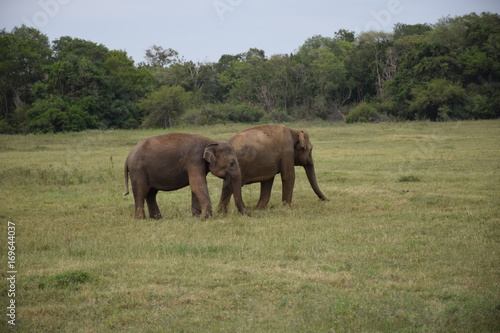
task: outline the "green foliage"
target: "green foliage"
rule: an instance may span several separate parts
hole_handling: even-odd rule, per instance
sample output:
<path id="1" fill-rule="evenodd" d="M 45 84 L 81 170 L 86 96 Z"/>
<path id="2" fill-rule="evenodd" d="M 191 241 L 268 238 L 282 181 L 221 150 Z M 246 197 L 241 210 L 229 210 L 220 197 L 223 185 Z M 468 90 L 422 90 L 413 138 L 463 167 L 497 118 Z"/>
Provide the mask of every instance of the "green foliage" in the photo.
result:
<path id="1" fill-rule="evenodd" d="M 192 109 L 184 119 L 188 123 L 194 125 L 205 125 L 223 123 L 231 122 L 246 123 L 256 123 L 264 116 L 264 112 L 259 107 L 248 104 L 227 104 L 219 103 L 217 104 L 206 104 L 200 109 Z"/>
<path id="2" fill-rule="evenodd" d="M 387 82 L 387 89 L 400 106 L 394 115 L 406 119 L 419 118 L 437 120 L 495 117 L 496 109 L 490 106 L 498 105 L 498 99 L 491 88 L 500 77 L 500 68 L 498 64 L 498 52 L 494 51 L 497 38 L 500 34 L 500 18 L 498 14 L 482 13 L 481 15 L 471 14 L 460 17 L 443 19 L 430 30 L 413 34 L 400 34 L 395 44 L 401 58 L 395 78 Z M 485 108 L 487 104 L 490 108 L 488 113 Z"/>
<path id="3" fill-rule="evenodd" d="M 145 118 L 143 124 L 144 127 L 158 127 L 167 128 L 173 126 L 175 123 L 186 110 L 192 102 L 192 92 L 186 92 L 181 86 L 163 86 L 149 94 L 142 100 L 138 103 L 138 107 L 144 112 Z"/>
<path id="4" fill-rule="evenodd" d="M 170 48 L 165 49 L 160 46 L 154 45 L 147 49 L 145 55 L 147 65 L 153 67 L 164 67 L 168 65 L 177 61 L 178 52 Z"/>
<path id="5" fill-rule="evenodd" d="M 444 120 L 453 119 L 462 119 L 468 116 L 462 113 L 465 95 L 465 91 L 463 88 L 444 79 L 435 79 L 424 85 L 418 87 L 413 90 L 412 93 L 413 98 L 409 106 L 409 111 L 414 113 L 416 119 Z"/>
<path id="6" fill-rule="evenodd" d="M 327 48 L 319 48 L 321 49 L 312 50 L 311 58 L 314 59 L 311 64 L 312 74 L 315 79 L 314 80 L 315 90 L 319 96 L 323 96 L 327 99 L 337 99 L 337 92 L 345 82 L 347 73 L 343 61 L 338 57 L 337 57 L 333 51 Z"/>
<path id="7" fill-rule="evenodd" d="M 394 39 L 397 40 L 403 37 L 417 35 L 422 35 L 432 30 L 432 26 L 426 23 L 424 24 L 417 24 L 411 25 L 399 23 L 397 23 L 394 28 Z"/>
<path id="8" fill-rule="evenodd" d="M 5 125 L 0 129 L 4 132 L 44 132 L 77 131 L 99 127 L 110 128 L 119 128 L 128 127 L 139 122 L 141 116 L 135 103 L 151 89 L 153 83 L 151 74 L 147 70 L 135 67 L 134 62 L 122 51 L 109 51 L 105 46 L 76 38 L 62 37 L 54 41 L 51 47 L 46 36 L 35 29 L 24 27 L 13 29 L 12 33 L 0 32 L 0 42 L 3 46 L 0 67 L 0 89 L 5 100 L 0 105 Z"/>
<path id="9" fill-rule="evenodd" d="M 237 104 L 235 105 L 225 104 L 221 106 L 223 112 L 227 115 L 227 119 L 232 122 L 250 123 L 254 123 L 259 121 L 263 117 L 264 113 L 259 107 L 253 106 L 249 104 Z"/>
<path id="10" fill-rule="evenodd" d="M 428 119 L 433 120 L 499 118 L 500 46 L 500 15 L 491 13 L 472 14 L 443 18 L 434 24 L 396 24 L 392 32 L 367 31 L 360 34 L 341 29 L 330 36 L 315 35 L 305 40 L 295 53 L 266 56 L 263 50 L 253 48 L 236 55 L 224 55 L 216 63 L 185 61 L 175 50 L 154 45 L 146 51 L 146 61 L 136 65 L 124 51 L 109 50 L 103 45 L 81 39 L 64 36 L 50 44 L 47 37 L 37 30 L 23 26 L 10 32 L 0 31 L 0 89 L 2 100 L 0 104 L 0 132 L 13 132 L 79 130 L 84 126 L 96 127 L 94 120 L 88 121 L 87 114 L 96 119 L 100 128 L 127 128 L 140 126 L 170 126 L 184 111 L 176 111 L 170 116 L 139 107 L 147 93 L 163 87 L 179 87 L 192 94 L 190 100 L 193 110 L 184 119 L 197 122 L 236 121 L 254 122 L 258 114 L 235 109 L 233 105 L 251 105 L 264 111 L 266 119 L 318 119 L 341 120 L 347 109 L 369 100 L 379 113 L 400 120 Z M 62 109 L 39 110 L 40 103 L 52 103 L 61 98 L 67 106 Z M 218 110 L 220 104 L 227 104 L 235 111 Z M 31 108 L 39 109 L 35 112 L 25 112 Z M 443 89 L 443 96 L 439 96 L 439 89 Z"/>
<path id="11" fill-rule="evenodd" d="M 152 75 L 146 68 L 136 68 L 132 59 L 128 57 L 124 51 L 109 51 L 103 66 L 108 74 L 108 93 L 112 94 L 108 105 L 104 109 L 101 116 L 107 127 L 116 128 L 137 128 L 141 119 L 141 115 L 137 103 L 143 97 L 152 89 L 154 82 Z"/>
<path id="12" fill-rule="evenodd" d="M 49 133 L 71 131 L 81 131 L 87 129 L 97 128 L 99 123 L 97 117 L 85 112 L 80 105 L 62 97 L 57 98 L 41 100 L 34 103 L 27 111 L 27 115 L 29 126 L 29 131 L 37 133 Z"/>
<path id="13" fill-rule="evenodd" d="M 381 120 L 383 116 L 377 112 L 377 108 L 372 104 L 364 102 L 362 102 L 355 107 L 351 110 L 349 112 L 345 117 L 345 123 L 368 122 L 377 122 Z"/>
<path id="14" fill-rule="evenodd" d="M 464 111 L 470 118 L 475 119 L 492 119 L 500 117 L 500 91 L 496 88 L 490 88 L 495 90 L 491 91 L 491 90 L 485 92 L 484 91 L 488 85 L 487 83 L 483 86 L 471 85 L 468 90 L 466 94 L 465 100 Z M 483 93 L 477 93 L 478 89 L 479 90 L 483 91 Z"/>
<path id="15" fill-rule="evenodd" d="M 51 50 L 49 44 L 48 38 L 36 29 L 24 26 L 16 27 L 9 34 L 4 30 L 0 30 L 0 94 L 2 101 L 0 104 L 0 112 L 5 125 L 1 127 L 7 132 L 17 132 L 22 125 L 19 122 L 24 120 L 16 118 L 15 114 L 15 110 L 21 107 L 26 103 L 32 103 L 34 99 L 31 93 L 32 86 L 38 81 L 43 80 L 44 76 L 44 69 L 50 62 Z"/>

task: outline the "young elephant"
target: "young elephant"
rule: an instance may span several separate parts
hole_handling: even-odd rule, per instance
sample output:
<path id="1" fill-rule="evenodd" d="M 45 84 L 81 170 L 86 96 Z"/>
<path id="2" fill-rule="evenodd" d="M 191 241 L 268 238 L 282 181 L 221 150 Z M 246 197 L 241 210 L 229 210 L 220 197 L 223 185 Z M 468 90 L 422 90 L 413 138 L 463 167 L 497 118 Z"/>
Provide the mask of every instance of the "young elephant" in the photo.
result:
<path id="1" fill-rule="evenodd" d="M 262 125 L 243 130 L 232 136 L 228 141 L 233 146 L 240 165 L 242 185 L 261 182 L 260 197 L 256 209 L 265 209 L 270 199 L 272 186 L 276 174 L 281 174 L 283 188 L 282 199 L 284 203 L 291 204 L 295 177 L 295 171 L 294 166 L 304 166 L 310 185 L 318 197 L 322 200 L 328 200 L 319 188 L 316 178 L 312 152 L 313 146 L 306 131 L 302 130 L 294 130 L 282 125 Z M 228 181 L 224 181 L 218 211 L 226 212 L 234 188 Z"/>
<path id="2" fill-rule="evenodd" d="M 174 133 L 154 137 L 144 140 L 134 147 L 126 159 L 124 168 L 126 196 L 129 192 L 128 187 L 128 179 L 129 173 L 135 202 L 135 218 L 145 218 L 144 205 L 144 200 L 147 201 L 150 218 L 158 219 L 162 217 L 156 201 L 157 191 L 173 191 L 189 185 L 192 193 L 192 216 L 199 216 L 204 219 L 212 215 L 212 211 L 206 178 L 209 171 L 216 176 L 225 180 L 234 192 L 236 206 L 241 214 L 248 215 L 241 197 L 241 175 L 238 161 L 232 147 L 228 142 L 212 140 L 203 136 L 178 133 Z"/>

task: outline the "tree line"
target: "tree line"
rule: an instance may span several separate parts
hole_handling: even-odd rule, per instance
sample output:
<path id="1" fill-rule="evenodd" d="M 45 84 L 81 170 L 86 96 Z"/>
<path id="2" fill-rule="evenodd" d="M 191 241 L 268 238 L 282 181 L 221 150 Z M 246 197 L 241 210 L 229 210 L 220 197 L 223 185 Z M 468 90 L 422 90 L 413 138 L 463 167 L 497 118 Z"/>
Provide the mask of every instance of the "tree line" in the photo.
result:
<path id="1" fill-rule="evenodd" d="M 281 122 L 302 119 L 340 120 L 345 122 L 396 120 L 446 120 L 499 118 L 500 111 L 500 15 L 490 13 L 472 14 L 443 18 L 434 24 L 396 24 L 391 32 L 370 31 L 359 34 L 342 29 L 327 37 L 319 35 L 308 38 L 294 53 L 266 56 L 263 50 L 252 48 L 241 54 L 221 56 L 218 62 L 197 63 L 180 57 L 176 50 L 155 45 L 146 50 L 145 61 L 135 64 L 125 51 L 109 49 L 103 45 L 89 41 L 65 36 L 50 43 L 47 36 L 36 29 L 24 25 L 8 31 L 0 30 L 0 133 L 11 133 L 77 131 L 100 128 L 169 127 L 180 123 L 207 124 L 222 122 L 257 122 L 262 120 Z"/>

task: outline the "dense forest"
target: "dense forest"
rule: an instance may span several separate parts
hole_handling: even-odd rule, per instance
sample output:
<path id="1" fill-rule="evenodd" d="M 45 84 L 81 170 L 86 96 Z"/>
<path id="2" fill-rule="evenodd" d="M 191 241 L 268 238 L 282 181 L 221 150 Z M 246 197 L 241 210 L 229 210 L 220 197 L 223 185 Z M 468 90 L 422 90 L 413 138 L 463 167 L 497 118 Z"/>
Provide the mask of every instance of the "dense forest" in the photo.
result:
<path id="1" fill-rule="evenodd" d="M 257 122 L 261 120 L 281 122 L 302 119 L 320 119 L 336 121 L 430 120 L 434 121 L 499 118 L 500 114 L 500 15 L 491 13 L 473 14 L 443 18 L 434 24 L 396 24 L 391 33 L 370 31 L 359 34 L 342 29 L 330 36 L 313 36 L 291 53 L 268 56 L 261 50 L 252 47 L 245 53 L 222 56 L 218 62 L 195 63 L 185 59 L 172 49 L 154 45 L 145 52 L 144 62 L 135 64 L 125 51 L 109 49 L 94 42 L 66 36 L 50 42 L 39 30 L 22 25 L 10 31 L 0 30 L 0 133 L 58 132 L 102 128 L 168 127 L 182 123 L 209 124 L 224 122 Z"/>

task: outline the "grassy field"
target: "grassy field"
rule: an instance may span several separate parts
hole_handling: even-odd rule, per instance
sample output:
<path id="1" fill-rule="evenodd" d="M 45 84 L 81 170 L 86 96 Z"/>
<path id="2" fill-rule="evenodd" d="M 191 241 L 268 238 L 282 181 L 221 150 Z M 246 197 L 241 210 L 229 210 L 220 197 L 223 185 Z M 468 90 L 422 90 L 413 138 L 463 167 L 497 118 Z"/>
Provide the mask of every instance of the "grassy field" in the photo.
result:
<path id="1" fill-rule="evenodd" d="M 288 126 L 308 130 L 313 143 L 318 183 L 331 202 L 320 202 L 309 187 L 304 171 L 298 167 L 292 208 L 281 207 L 281 185 L 278 177 L 268 211 L 254 211 L 259 192 L 259 185 L 244 186 L 243 195 L 253 217 L 240 217 L 232 203 L 230 213 L 202 221 L 190 216 L 190 190 L 186 189 L 157 195 L 164 220 L 133 220 L 133 196 L 124 196 L 123 162 L 130 149 L 140 140 L 166 131 L 98 131 L 49 135 L 0 136 L 0 206 L 2 270 L 0 332 L 11 328 L 7 322 L 7 221 L 16 223 L 16 330 L 20 332 L 394 332 L 500 332 L 500 121 L 439 123 L 422 122 L 366 124 L 295 123 Z M 211 126 L 170 130 L 202 134 L 215 139 L 226 139 L 246 125 Z M 212 204 L 216 207 L 222 183 L 220 179 L 208 176 Z"/>

